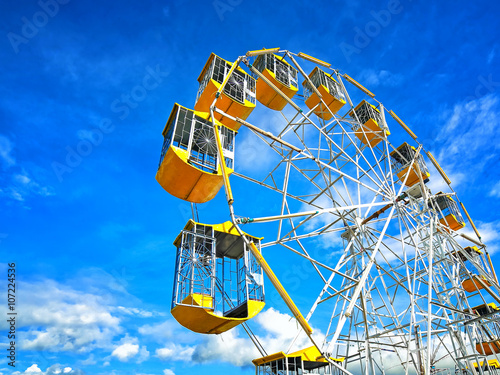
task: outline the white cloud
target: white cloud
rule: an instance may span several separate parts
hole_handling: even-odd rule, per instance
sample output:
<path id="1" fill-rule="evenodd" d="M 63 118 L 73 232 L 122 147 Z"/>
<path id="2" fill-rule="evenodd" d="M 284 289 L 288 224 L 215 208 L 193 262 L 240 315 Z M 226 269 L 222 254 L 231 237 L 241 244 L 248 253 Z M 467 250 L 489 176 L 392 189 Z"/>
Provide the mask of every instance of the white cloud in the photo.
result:
<path id="1" fill-rule="evenodd" d="M 129 360 L 131 358 L 138 354 L 139 350 L 139 345 L 135 344 L 127 343 L 121 345 L 114 349 L 111 355 L 119 359 L 120 361 L 125 362 Z"/>
<path id="2" fill-rule="evenodd" d="M 500 198 L 500 181 L 493 185 L 489 193 L 488 192 L 488 196 L 499 198 Z"/>
<path id="3" fill-rule="evenodd" d="M 35 364 L 31 366 L 24 372 L 29 373 L 42 373 L 41 369 L 39 368 L 37 364 Z"/>
<path id="4" fill-rule="evenodd" d="M 394 74 L 386 70 L 382 70 L 376 71 L 372 69 L 368 69 L 363 71 L 360 75 L 359 79 L 366 87 L 373 86 L 385 86 L 392 87 L 400 85 L 403 81 L 403 76 L 400 74 Z"/>
<path id="5" fill-rule="evenodd" d="M 233 329 L 217 336 L 210 336 L 201 344 L 197 346 L 192 355 L 193 362 L 203 363 L 217 360 L 227 362 L 237 366 L 249 365 L 252 359 L 260 357 L 259 353 L 252 342 L 247 338 L 242 338 L 238 336 L 237 330 Z"/>
<path id="6" fill-rule="evenodd" d="M 34 364 L 30 366 L 24 371 L 16 371 L 11 374 L 14 375 L 59 375 L 63 374 L 70 375 L 82 375 L 85 373 L 79 369 L 74 369 L 70 367 L 63 367 L 59 364 L 52 365 L 45 370 L 47 371 L 42 371 L 38 365 L 39 364 Z"/>
<path id="7" fill-rule="evenodd" d="M 447 174 L 454 175 L 466 175 L 466 180 L 469 184 L 484 175 L 485 168 L 491 163 L 495 163 L 493 159 L 500 149 L 500 134 L 497 130 L 500 123 L 499 117 L 500 113 L 500 101 L 497 95 L 490 94 L 466 103 L 457 103 L 452 110 L 443 116 L 448 119 L 446 124 L 434 138 L 435 142 L 432 148 L 438 151 L 434 154 Z M 452 181 L 456 187 L 456 182 Z"/>
<path id="8" fill-rule="evenodd" d="M 180 345 L 173 343 L 169 343 L 164 347 L 156 350 L 156 356 L 162 360 L 180 361 L 184 361 L 191 362 L 192 358 L 195 348 L 191 346 Z"/>
<path id="9" fill-rule="evenodd" d="M 129 308 L 122 306 L 118 306 L 117 308 L 122 312 L 128 315 L 135 315 L 141 317 L 152 317 L 153 315 L 154 314 L 150 311 L 140 309 L 136 308 Z"/>
<path id="10" fill-rule="evenodd" d="M 223 361 L 238 366 L 249 365 L 253 359 L 261 357 L 259 352 L 249 338 L 239 336 L 240 329 L 233 329 L 219 335 L 210 335 L 200 344 L 187 350 L 187 348 L 180 348 L 173 345 L 162 349 L 157 354 L 160 358 L 173 360 L 183 352 L 191 355 L 184 357 L 186 361 L 204 363 L 216 361 Z M 252 321 L 257 324 L 263 333 L 257 336 L 259 340 L 269 354 L 286 350 L 299 331 L 301 330 L 298 325 L 295 319 L 288 314 L 281 313 L 273 308 L 269 308 L 255 317 Z M 293 350 L 301 349 L 312 345 L 310 341 L 305 334 L 301 334 L 295 344 Z M 314 336 L 317 341 L 321 342 L 324 337 L 320 331 L 316 329 Z"/>
<path id="11" fill-rule="evenodd" d="M 11 167 L 16 164 L 15 158 L 11 154 L 14 147 L 10 139 L 2 135 L 0 135 L 0 163 L 3 167 L 3 169 L 7 169 Z"/>
<path id="12" fill-rule="evenodd" d="M 21 348 L 27 350 L 74 351 L 87 352 L 97 347 L 101 348 L 109 347 L 114 336 L 122 330 L 119 317 L 113 315 L 109 300 L 105 297 L 73 289 L 50 280 L 31 283 L 22 283 L 21 286 L 25 292 L 20 307 L 24 311 L 23 315 L 22 326 L 29 328 L 20 343 Z"/>
<path id="13" fill-rule="evenodd" d="M 10 176 L 10 182 L 6 183 L 6 187 L 4 189 L 0 189 L 0 195 L 4 195 L 11 199 L 21 202 L 24 202 L 29 196 L 37 196 L 46 197 L 54 195 L 53 189 L 51 187 L 42 185 L 38 182 L 34 180 L 26 170 L 22 169 L 19 172 L 15 173 Z"/>
<path id="14" fill-rule="evenodd" d="M 168 369 L 164 369 L 166 370 L 163 370 L 163 375 L 175 375 L 175 374 L 172 370 Z"/>
<path id="15" fill-rule="evenodd" d="M 194 342 L 199 341 L 199 335 L 181 327 L 178 322 L 172 319 L 170 319 L 159 323 L 153 324 L 147 324 L 139 327 L 138 332 L 142 335 L 154 340 L 160 343 L 165 343 L 174 338 L 177 343 L 190 343 Z"/>

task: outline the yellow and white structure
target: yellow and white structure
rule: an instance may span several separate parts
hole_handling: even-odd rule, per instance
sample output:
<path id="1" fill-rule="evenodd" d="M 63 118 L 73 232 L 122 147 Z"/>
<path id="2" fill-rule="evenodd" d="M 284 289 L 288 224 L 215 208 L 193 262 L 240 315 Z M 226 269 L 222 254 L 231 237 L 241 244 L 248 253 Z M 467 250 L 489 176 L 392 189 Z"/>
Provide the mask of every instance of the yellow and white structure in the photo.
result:
<path id="1" fill-rule="evenodd" d="M 465 221 L 462 216 L 457 204 L 450 196 L 440 192 L 436 194 L 434 201 L 437 206 L 440 213 L 440 216 L 439 220 L 441 224 L 455 231 L 459 230 L 465 227 Z"/>
<path id="2" fill-rule="evenodd" d="M 157 179 L 167 192 L 187 202 L 194 215 L 174 241 L 177 250 L 171 314 L 187 330 L 203 334 L 217 334 L 242 327 L 261 355 L 253 361 L 258 375 L 418 373 L 428 375 L 488 375 L 497 372 L 500 347 L 499 316 L 500 286 L 487 248 L 445 172 L 409 127 L 391 110 L 386 109 L 370 90 L 324 61 L 305 54 L 276 48 L 250 51 L 229 61 L 211 53 L 198 79 L 199 87 L 194 110 L 175 104 L 163 132 L 164 142 Z M 282 352 L 270 354 L 252 331 L 252 319 L 265 307 L 263 277 L 280 301 L 272 306 L 289 315 L 290 340 L 280 343 Z M 204 224 L 200 216 L 227 216 L 223 224 Z M 245 150 L 235 148 L 236 129 L 244 134 Z M 235 150 L 240 158 L 247 157 L 245 168 L 235 169 Z M 223 186 L 224 192 L 198 212 L 199 204 L 212 200 Z M 432 185 L 427 165 L 429 159 L 433 166 Z M 262 105 L 254 122 L 252 108 Z M 467 220 L 474 231 L 461 230 Z M 265 240 L 247 233 L 265 234 Z"/>
<path id="3" fill-rule="evenodd" d="M 420 182 L 420 178 L 425 184 L 429 179 L 430 175 L 422 155 L 419 152 L 418 156 L 416 148 L 405 142 L 396 149 L 390 153 L 393 171 L 397 176 L 399 180 L 407 186 L 410 187 Z"/>
<path id="4" fill-rule="evenodd" d="M 264 306 L 264 291 L 262 270 L 250 251 L 244 238 L 240 235 L 231 222 L 212 225 L 198 223 L 190 219 L 174 242 L 177 252 L 174 287 L 171 313 L 180 324 L 194 332 L 209 334 L 218 334 L 226 331 L 252 318 L 260 312 Z M 260 250 L 260 238 L 244 234 L 247 240 Z"/>
<path id="5" fill-rule="evenodd" d="M 223 185 L 223 173 L 220 167 L 215 129 L 209 113 L 190 110 L 176 103 L 173 108 L 163 132 L 164 142 L 156 179 L 165 190 L 176 197 L 194 203 L 203 203 L 213 199 Z M 235 131 L 226 127 L 215 120 L 218 129 L 225 162 L 225 169 L 226 175 L 230 175 L 233 171 Z"/>
<path id="6" fill-rule="evenodd" d="M 296 69 L 286 61 L 284 57 L 274 54 L 266 54 L 258 55 L 253 66 L 268 80 L 289 99 L 293 98 L 298 91 L 298 73 Z M 256 86 L 257 94 L 257 100 L 262 104 L 271 109 L 281 111 L 286 105 L 289 102 L 284 98 L 271 86 L 263 79 L 259 78 Z"/>
<path id="7" fill-rule="evenodd" d="M 239 67 L 232 68 L 234 64 L 212 53 L 210 56 L 198 78 L 199 87 L 194 110 L 204 112 L 210 112 L 210 107 L 215 103 L 216 107 L 231 116 L 246 120 L 256 105 L 256 80 Z M 238 130 L 241 125 L 237 122 L 217 112 L 214 117 L 221 122 L 225 126 L 234 130 Z M 219 96 L 217 94 L 224 83 L 225 85 Z"/>
<path id="8" fill-rule="evenodd" d="M 355 135 L 360 139 L 363 144 L 368 144 L 373 147 L 377 145 L 390 134 L 389 130 L 384 127 L 383 120 L 380 110 L 372 104 L 363 99 L 356 107 L 349 112 L 349 116 L 359 122 L 352 127 L 355 132 Z"/>
<path id="9" fill-rule="evenodd" d="M 310 109 L 314 109 L 314 113 L 319 117 L 326 121 L 331 119 L 346 103 L 346 99 L 344 94 L 340 85 L 330 73 L 330 75 L 326 73 L 318 67 L 315 67 L 312 72 L 308 76 L 312 84 L 316 88 L 320 95 L 313 89 L 308 81 L 303 81 L 305 105 Z"/>
<path id="10" fill-rule="evenodd" d="M 345 358 L 330 358 L 329 362 L 314 345 L 307 348 L 287 354 L 283 352 L 278 352 L 252 361 L 256 368 L 256 375 L 282 374 L 293 375 L 311 374 L 332 375 L 337 375 L 343 373 L 330 362 L 334 362 L 340 367 Z"/>

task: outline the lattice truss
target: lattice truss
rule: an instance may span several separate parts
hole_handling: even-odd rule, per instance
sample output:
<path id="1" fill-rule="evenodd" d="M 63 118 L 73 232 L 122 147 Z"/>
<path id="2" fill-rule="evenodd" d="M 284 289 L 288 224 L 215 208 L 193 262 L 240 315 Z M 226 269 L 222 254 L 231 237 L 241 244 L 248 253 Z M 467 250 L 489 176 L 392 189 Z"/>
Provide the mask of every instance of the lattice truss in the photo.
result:
<path id="1" fill-rule="evenodd" d="M 341 372 L 374 374 L 389 372 L 393 366 L 402 366 L 405 373 L 488 373 L 476 364 L 498 356 L 495 346 L 499 339 L 497 309 L 484 307 L 494 302 L 500 305 L 500 289 L 486 248 L 478 236 L 464 235 L 451 227 L 450 219 L 460 224 L 465 222 L 457 205 L 458 197 L 450 185 L 449 192 L 432 192 L 426 184 L 428 178 L 450 182 L 425 147 L 414 140 L 409 149 L 393 144 L 386 118 L 388 113 L 412 135 L 411 131 L 358 83 L 336 69 L 329 68 L 335 97 L 346 99 L 347 106 L 326 120 L 314 114 L 314 108 L 306 108 L 300 96 L 289 100 L 288 106 L 281 112 L 282 122 L 274 125 L 275 135 L 260 129 L 260 123 L 244 122 L 248 129 L 273 151 L 265 174 L 262 170 L 244 174 L 236 167 L 231 180 L 233 185 L 243 184 L 246 196 L 234 196 L 234 209 L 238 224 L 250 233 L 273 232 L 273 238 L 266 237 L 261 245 L 264 252 L 282 252 L 289 260 L 307 262 L 311 271 L 307 280 L 299 289 L 309 291 L 307 322 L 321 327 L 322 338 L 309 336 L 325 357 L 344 358 Z M 303 71 L 315 60 L 304 60 L 303 67 L 296 62 L 302 56 L 286 51 L 279 51 L 287 66 L 281 60 L 258 56 L 254 67 L 255 57 L 242 57 L 238 61 L 243 67 L 245 63 L 257 79 L 263 79 L 258 73 L 271 68 L 281 83 L 288 84 L 298 78 L 289 72 L 297 71 L 300 79 L 309 80 Z M 239 200 L 258 196 L 269 203 L 258 207 L 239 209 Z M 367 99 L 374 103 L 355 107 L 354 98 Z M 435 166 L 431 177 L 424 159 L 425 155 Z M 307 82 L 308 97 L 320 83 Z M 364 125 L 371 119 L 377 127 Z"/>

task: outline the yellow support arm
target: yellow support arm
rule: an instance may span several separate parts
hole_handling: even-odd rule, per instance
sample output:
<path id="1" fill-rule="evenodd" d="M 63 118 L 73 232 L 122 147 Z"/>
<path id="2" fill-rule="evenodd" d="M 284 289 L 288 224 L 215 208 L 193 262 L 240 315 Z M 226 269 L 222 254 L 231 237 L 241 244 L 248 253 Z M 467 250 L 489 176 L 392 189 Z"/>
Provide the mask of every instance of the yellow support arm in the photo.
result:
<path id="1" fill-rule="evenodd" d="M 220 157 L 220 166 L 224 182 L 228 204 L 232 204 L 234 200 L 233 197 L 231 188 L 229 183 L 229 179 L 228 175 L 226 171 L 226 166 L 225 159 L 223 153 L 222 144 L 220 138 L 219 130 L 219 126 L 216 124 L 212 114 L 214 130 L 216 139 L 218 152 Z"/>
<path id="2" fill-rule="evenodd" d="M 375 94 L 374 94 L 359 83 L 347 74 L 343 74 L 344 78 L 358 88 L 364 92 L 369 96 L 372 98 L 376 97 L 375 96 Z"/>
<path id="3" fill-rule="evenodd" d="M 475 225 L 467 211 L 463 203 L 461 201 L 460 203 L 461 207 L 468 219 L 479 240 L 482 241 L 481 238 L 481 237 Z"/>
<path id="4" fill-rule="evenodd" d="M 240 59 L 237 59 L 232 65 L 230 70 L 226 76 L 224 80 L 220 86 L 216 95 L 216 100 L 218 99 L 220 94 L 223 90 L 225 86 L 230 78 L 234 70 L 238 67 Z"/>
<path id="5" fill-rule="evenodd" d="M 331 64 L 323 61 L 311 56 L 301 52 L 300 52 L 296 55 L 299 57 L 325 67 L 330 68 L 331 66 Z"/>
<path id="6" fill-rule="evenodd" d="M 246 55 L 248 57 L 260 55 L 265 54 L 271 54 L 278 53 L 280 49 L 281 48 L 273 48 L 269 49 L 265 49 L 250 51 L 247 52 Z"/>
<path id="7" fill-rule="evenodd" d="M 417 138 L 417 137 L 405 123 L 391 110 L 390 109 L 389 113 L 405 130 L 415 141 Z"/>
<path id="8" fill-rule="evenodd" d="M 451 181 L 448 177 L 444 171 L 440 166 L 437 161 L 432 154 L 428 151 L 426 153 L 429 158 L 436 168 L 448 185 L 452 184 L 451 183 Z M 469 217 L 469 222 L 470 220 L 472 224 L 472 222 Z"/>
<path id="9" fill-rule="evenodd" d="M 250 242 L 250 249 L 253 255 L 271 282 L 290 310 L 301 326 L 306 332 L 308 335 L 312 335 L 313 330 L 301 313 L 276 276 L 253 242 Z"/>

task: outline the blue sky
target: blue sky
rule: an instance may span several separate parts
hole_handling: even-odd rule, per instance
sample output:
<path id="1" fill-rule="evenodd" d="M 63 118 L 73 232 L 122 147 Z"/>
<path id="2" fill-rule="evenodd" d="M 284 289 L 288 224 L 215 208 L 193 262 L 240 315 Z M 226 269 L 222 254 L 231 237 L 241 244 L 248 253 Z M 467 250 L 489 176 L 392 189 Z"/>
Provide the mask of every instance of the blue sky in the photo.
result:
<path id="1" fill-rule="evenodd" d="M 18 332 L 16 374 L 168 374 L 250 374 L 254 371 L 248 360 L 255 355 L 243 331 L 235 330 L 223 337 L 194 335 L 179 326 L 169 314 L 175 251 L 172 242 L 191 215 L 189 204 L 167 194 L 154 179 L 162 143 L 161 132 L 175 102 L 192 108 L 196 95 L 198 75 L 211 52 L 232 61 L 249 50 L 276 47 L 306 53 L 326 61 L 357 79 L 409 124 L 426 148 L 433 152 L 454 183 L 454 188 L 477 224 L 497 264 L 500 259 L 497 210 L 500 206 L 500 177 L 496 167 L 500 158 L 500 84 L 499 3 L 484 0 L 447 2 L 415 1 L 323 1 L 311 3 L 296 1 L 278 3 L 245 0 L 108 2 L 43 0 L 10 2 L 2 5 L 0 59 L 3 68 L 0 109 L 0 271 L 5 276 L 8 262 L 16 262 L 17 280 Z M 251 325 L 272 350 L 290 338 L 290 315 L 269 284 L 267 307 Z M 284 278 L 300 306 L 308 304 L 308 267 L 296 262 L 299 277 L 290 274 L 290 266 L 271 254 L 269 261 Z M 266 167 L 260 144 L 242 129 L 237 139 L 246 158 L 235 162 L 244 172 Z M 222 195 L 199 208 L 202 221 L 215 223 L 229 219 Z M 259 115 L 260 127 L 272 129 L 274 114 Z M 260 197 L 245 197 L 246 189 L 235 187 L 238 197 L 265 204 Z M 12 373 L 2 355 L 0 374 Z M 2 332 L 8 327 L 2 318 Z M 393 136 L 404 138 L 401 130 Z M 7 335 L 2 333 L 2 349 Z"/>

